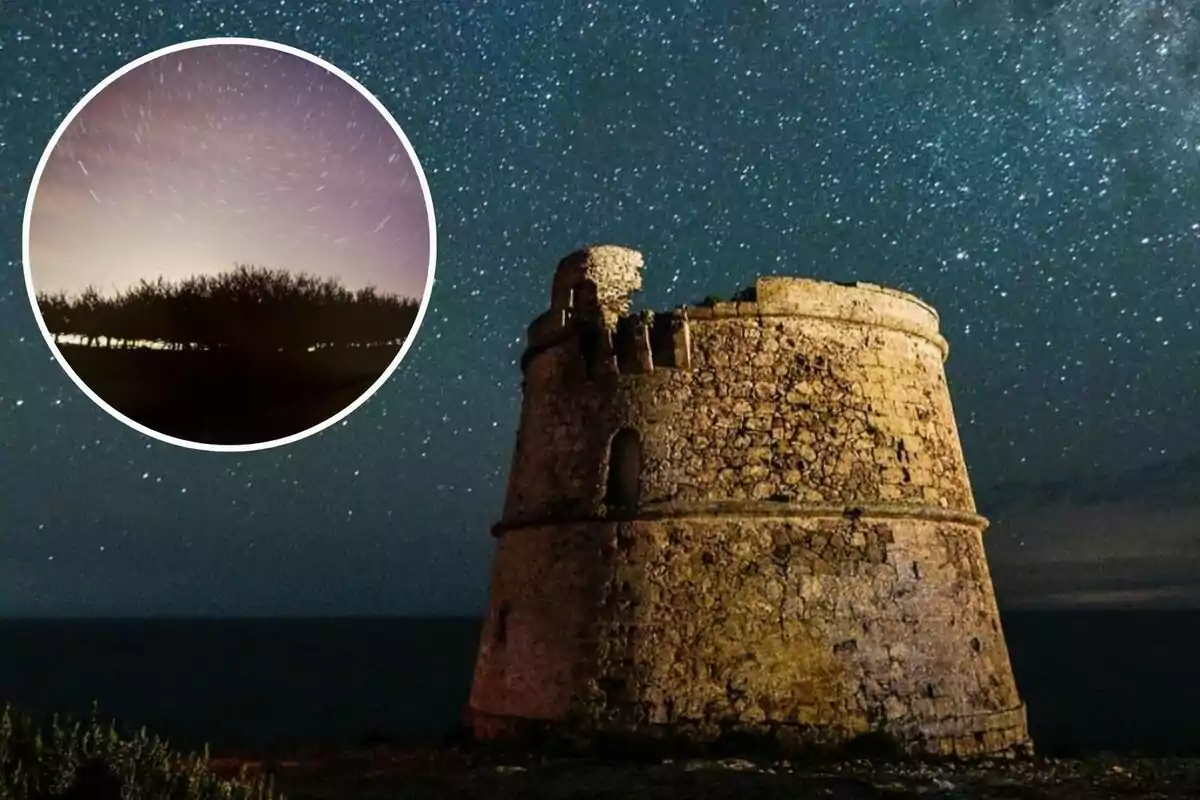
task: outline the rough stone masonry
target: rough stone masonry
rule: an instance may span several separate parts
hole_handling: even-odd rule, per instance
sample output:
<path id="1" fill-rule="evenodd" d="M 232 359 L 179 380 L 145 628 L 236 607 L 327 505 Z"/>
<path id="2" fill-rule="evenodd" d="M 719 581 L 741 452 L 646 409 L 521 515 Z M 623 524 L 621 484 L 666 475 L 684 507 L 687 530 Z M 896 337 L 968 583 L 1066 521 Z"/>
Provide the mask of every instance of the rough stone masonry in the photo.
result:
<path id="1" fill-rule="evenodd" d="M 550 729 L 588 740 L 711 745 L 737 738 L 789 752 L 835 752 L 864 741 L 885 741 L 911 755 L 973 757 L 1030 750 L 1026 716 L 1012 673 L 981 537 L 987 523 L 976 511 L 943 368 L 948 351 L 935 310 L 910 295 L 877 286 L 766 276 L 732 301 L 631 315 L 629 296 L 641 287 L 642 256 L 627 248 L 598 245 L 563 259 L 553 282 L 550 309 L 530 325 L 525 356 L 523 410 L 493 569 L 490 606 L 480 645 L 468 713 L 477 739 L 502 739 Z"/>

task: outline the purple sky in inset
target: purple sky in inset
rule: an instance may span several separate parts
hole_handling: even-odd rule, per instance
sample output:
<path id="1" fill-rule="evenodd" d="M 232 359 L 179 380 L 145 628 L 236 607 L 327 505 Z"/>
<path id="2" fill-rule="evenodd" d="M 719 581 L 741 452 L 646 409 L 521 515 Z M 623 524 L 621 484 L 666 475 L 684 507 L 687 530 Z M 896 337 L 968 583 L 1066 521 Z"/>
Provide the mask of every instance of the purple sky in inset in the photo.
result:
<path id="1" fill-rule="evenodd" d="M 30 221 L 30 267 L 35 290 L 75 292 L 90 284 L 108 293 L 161 275 L 171 282 L 193 274 L 224 272 L 239 263 L 340 278 L 350 289 L 370 285 L 420 300 L 425 290 L 431 246 L 427 210 L 416 168 L 390 123 L 351 85 L 319 65 L 289 53 L 250 45 L 218 44 L 177 51 L 147 62 L 108 85 L 78 113 L 55 147 L 39 180 Z"/>

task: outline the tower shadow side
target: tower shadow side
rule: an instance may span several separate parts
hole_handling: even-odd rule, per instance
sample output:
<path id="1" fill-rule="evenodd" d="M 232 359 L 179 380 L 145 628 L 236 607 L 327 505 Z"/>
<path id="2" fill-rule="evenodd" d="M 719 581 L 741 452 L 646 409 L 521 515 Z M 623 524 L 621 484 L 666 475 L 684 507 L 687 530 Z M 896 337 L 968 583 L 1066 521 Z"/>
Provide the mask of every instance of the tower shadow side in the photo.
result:
<path id="1" fill-rule="evenodd" d="M 986 521 L 977 514 L 943 368 L 948 351 L 934 310 L 912 296 L 871 284 L 835 284 L 795 278 L 760 278 L 742 301 L 629 316 L 629 295 L 641 287 L 642 256 L 624 248 L 602 245 L 574 253 L 558 265 L 549 310 L 530 326 L 525 356 L 523 410 L 493 568 L 490 607 L 482 633 L 468 712 L 475 737 L 485 740 L 521 739 L 536 733 L 592 745 L 617 742 L 632 748 L 737 749 L 847 754 L 872 741 L 913 757 L 973 757 L 1030 751 L 1025 712 L 1013 676 L 982 542 Z"/>

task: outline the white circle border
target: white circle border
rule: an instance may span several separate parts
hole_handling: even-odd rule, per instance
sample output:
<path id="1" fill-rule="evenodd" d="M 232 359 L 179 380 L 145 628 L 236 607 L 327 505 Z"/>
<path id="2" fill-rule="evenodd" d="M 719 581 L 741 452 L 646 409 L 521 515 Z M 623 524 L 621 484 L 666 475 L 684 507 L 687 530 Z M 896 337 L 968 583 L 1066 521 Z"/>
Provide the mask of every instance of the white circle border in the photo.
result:
<path id="1" fill-rule="evenodd" d="M 361 84 L 341 69 L 314 55 L 294 47 L 267 40 L 245 37 L 209 37 L 170 45 L 137 58 L 109 75 L 84 96 L 65 117 L 52 136 L 39 161 L 33 176 L 25 208 L 22 231 L 22 253 L 26 286 L 37 324 L 54 357 L 77 386 L 95 403 L 112 416 L 140 433 L 166 443 L 190 449 L 213 452 L 249 452 L 265 450 L 294 443 L 314 435 L 341 422 L 365 403 L 384 385 L 399 366 L 415 341 L 426 315 L 432 293 L 437 257 L 437 238 L 434 206 L 424 170 L 408 138 L 386 107 Z M 32 276 L 30 253 L 30 225 L 34 202 L 43 171 L 59 140 L 79 113 L 102 91 L 122 76 L 143 65 L 168 54 L 194 48 L 221 45 L 237 45 L 268 48 L 298 57 L 322 67 L 345 82 L 367 99 L 394 131 L 414 166 L 426 206 L 429 238 L 429 259 L 424 293 L 411 330 L 393 361 L 364 393 L 342 410 L 324 421 L 298 433 L 261 443 L 221 445 L 188 441 L 156 431 L 128 417 L 110 405 L 96 393 L 76 374 L 58 348 L 42 317 Z"/>

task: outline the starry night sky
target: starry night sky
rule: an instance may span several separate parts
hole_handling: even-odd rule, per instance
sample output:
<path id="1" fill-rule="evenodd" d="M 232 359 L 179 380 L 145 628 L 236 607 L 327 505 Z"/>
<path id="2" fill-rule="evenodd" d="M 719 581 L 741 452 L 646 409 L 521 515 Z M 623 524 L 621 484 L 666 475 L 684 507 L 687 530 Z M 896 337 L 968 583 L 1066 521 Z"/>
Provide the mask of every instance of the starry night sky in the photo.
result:
<path id="1" fill-rule="evenodd" d="M 189 275 L 218 273 L 242 262 L 339 279 L 351 289 L 369 285 L 419 300 L 425 292 L 430 256 L 428 215 L 416 168 L 391 124 L 351 84 L 319 65 L 287 52 L 238 44 L 218 44 L 171 52 L 139 66 L 107 86 L 78 113 L 53 149 L 38 186 L 30 222 L 30 267 L 37 290 L 75 292 L 90 284 L 105 292 L 159 276 L 173 282 Z"/>
<path id="2" fill-rule="evenodd" d="M 761 273 L 872 281 L 911 290 L 938 307 L 951 348 L 948 372 L 981 510 L 996 522 L 986 538 L 1002 603 L 1196 601 L 1200 596 L 1200 460 L 1197 251 L 1200 232 L 1200 3 L 1138 0 L 908 0 L 904 2 L 427 4 L 283 2 L 76 2 L 47 10 L 33 0 L 9 0 L 0 31 L 1 260 L 0 319 L 0 614 L 475 613 L 483 611 L 492 546 L 487 527 L 499 516 L 519 406 L 519 359 L 525 325 L 545 308 L 556 260 L 582 244 L 606 241 L 636 247 L 647 255 L 643 305 L 662 307 L 735 290 Z M 134 58 L 171 43 L 215 35 L 263 37 L 310 51 L 349 73 L 382 101 L 408 135 L 429 180 L 438 222 L 438 262 L 431 306 L 415 345 L 385 388 L 342 424 L 284 449 L 241 455 L 190 452 L 146 439 L 93 406 L 51 360 L 29 308 L 21 270 L 20 215 L 38 157 L 63 116 L 101 79 Z"/>

